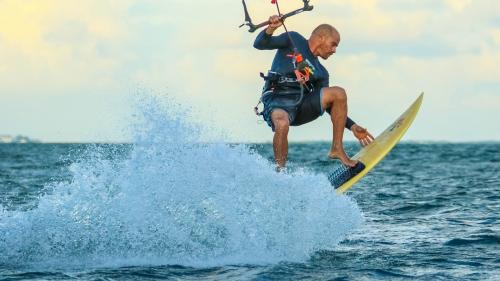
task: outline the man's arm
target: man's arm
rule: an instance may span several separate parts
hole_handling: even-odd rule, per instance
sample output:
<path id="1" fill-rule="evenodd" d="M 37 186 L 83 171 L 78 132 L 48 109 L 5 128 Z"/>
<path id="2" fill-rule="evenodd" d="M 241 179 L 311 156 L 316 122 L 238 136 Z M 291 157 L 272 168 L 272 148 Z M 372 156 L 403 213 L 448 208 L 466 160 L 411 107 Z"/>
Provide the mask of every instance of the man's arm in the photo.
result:
<path id="1" fill-rule="evenodd" d="M 284 48 L 289 47 L 289 41 L 288 36 L 284 33 L 278 36 L 273 36 L 267 33 L 266 30 L 261 31 L 256 38 L 253 46 L 257 49 L 262 50 L 270 50 Z"/>
<path id="2" fill-rule="evenodd" d="M 355 123 L 352 119 L 347 116 L 346 119 L 345 128 L 349 129 L 354 135 L 358 140 L 363 147 L 373 142 L 374 138 L 368 131 L 367 129 L 362 127 Z"/>
<path id="3" fill-rule="evenodd" d="M 356 124 L 354 124 L 351 128 L 351 130 L 356 138 L 358 139 L 360 143 L 363 147 L 369 144 L 374 141 L 375 138 L 369 133 L 367 129 L 360 126 Z"/>
<path id="4" fill-rule="evenodd" d="M 345 127 L 346 128 L 352 131 L 352 126 L 356 124 L 352 119 L 347 116 L 346 120 Z M 321 84 L 320 89 L 323 89 L 325 87 L 329 87 L 329 76 L 327 73 L 328 77 L 326 79 L 321 82 Z M 326 72 L 326 69 L 325 70 Z"/>
<path id="5" fill-rule="evenodd" d="M 274 15 L 269 18 L 270 23 L 267 28 L 258 34 L 255 41 L 253 46 L 257 49 L 262 50 L 268 50 L 284 48 L 289 47 L 290 43 L 287 35 L 284 33 L 278 36 L 272 36 L 275 30 L 282 25 L 281 17 Z"/>
<path id="6" fill-rule="evenodd" d="M 347 116 L 346 120 L 345 127 L 346 128 L 350 130 L 352 130 L 352 126 L 356 124 L 352 119 Z"/>

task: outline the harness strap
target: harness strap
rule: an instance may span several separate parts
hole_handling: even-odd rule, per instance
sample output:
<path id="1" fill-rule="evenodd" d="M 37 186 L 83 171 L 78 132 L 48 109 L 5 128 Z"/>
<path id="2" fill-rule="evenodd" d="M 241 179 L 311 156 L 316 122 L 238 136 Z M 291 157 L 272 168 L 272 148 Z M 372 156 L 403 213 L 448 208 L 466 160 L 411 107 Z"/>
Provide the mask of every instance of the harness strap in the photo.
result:
<path id="1" fill-rule="evenodd" d="M 274 88 L 266 90 L 262 93 L 262 94 L 257 104 L 254 108 L 254 111 L 257 116 L 263 115 L 264 110 L 263 110 L 259 112 L 258 107 L 263 101 L 263 97 L 264 98 L 269 95 L 279 95 L 284 96 L 297 93 L 297 91 L 285 91 L 287 90 L 281 91 L 276 91 L 276 93 Z M 296 107 L 300 105 L 301 104 L 304 97 L 305 90 L 304 89 L 304 85 L 301 83 L 298 84 L 300 85 L 299 98 L 292 104 L 286 106 L 291 107 Z"/>

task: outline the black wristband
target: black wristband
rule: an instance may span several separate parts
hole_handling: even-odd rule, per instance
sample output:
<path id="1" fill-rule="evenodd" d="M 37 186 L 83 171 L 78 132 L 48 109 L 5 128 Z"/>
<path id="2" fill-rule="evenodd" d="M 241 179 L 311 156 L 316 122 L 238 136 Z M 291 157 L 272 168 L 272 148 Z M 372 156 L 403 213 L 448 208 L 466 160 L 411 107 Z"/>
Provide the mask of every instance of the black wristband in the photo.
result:
<path id="1" fill-rule="evenodd" d="M 355 124 L 356 124 L 353 120 L 348 117 L 347 116 L 345 127 L 350 130 L 351 130 L 351 127 Z"/>

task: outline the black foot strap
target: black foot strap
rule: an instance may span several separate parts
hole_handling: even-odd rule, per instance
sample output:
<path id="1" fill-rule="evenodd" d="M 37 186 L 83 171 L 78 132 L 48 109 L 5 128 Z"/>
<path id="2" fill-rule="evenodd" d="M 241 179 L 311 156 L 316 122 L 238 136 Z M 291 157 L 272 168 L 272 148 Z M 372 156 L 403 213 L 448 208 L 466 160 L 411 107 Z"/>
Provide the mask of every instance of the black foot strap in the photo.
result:
<path id="1" fill-rule="evenodd" d="M 354 167 L 350 167 L 343 165 L 343 164 L 336 168 L 328 177 L 329 180 L 332 186 L 336 189 L 349 180 L 353 177 L 360 173 L 365 167 L 365 166 L 362 162 L 358 161 L 358 162 Z"/>

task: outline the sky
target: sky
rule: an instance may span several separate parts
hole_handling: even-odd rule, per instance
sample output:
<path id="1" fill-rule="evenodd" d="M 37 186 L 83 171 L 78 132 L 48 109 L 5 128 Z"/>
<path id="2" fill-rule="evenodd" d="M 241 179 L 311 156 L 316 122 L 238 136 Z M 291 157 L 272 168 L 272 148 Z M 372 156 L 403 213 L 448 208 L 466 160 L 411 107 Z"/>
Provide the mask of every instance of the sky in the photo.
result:
<path id="1" fill-rule="evenodd" d="M 237 27 L 244 21 L 240 0 L 184 1 L 87 0 L 83 1 L 50 0 L 0 0 L 0 134 L 23 135 L 49 142 L 112 142 L 129 141 L 124 129 L 132 118 L 130 96 L 141 91 L 153 92 L 165 99 L 173 99 L 192 108 L 193 119 L 218 127 L 230 141 L 247 142 L 272 141 L 272 131 L 252 113 L 260 94 L 262 80 L 258 74 L 267 71 L 274 55 L 274 51 L 259 51 L 252 47 L 256 34 Z M 421 92 L 425 92 L 424 102 L 418 117 L 404 139 L 419 141 L 500 141 L 500 0 L 352 0 L 310 0 L 315 10 L 287 19 L 287 27 L 308 37 L 313 28 L 322 23 L 333 24 L 341 33 L 341 41 L 336 54 L 322 63 L 330 73 L 330 84 L 344 87 L 348 94 L 349 116 L 377 136 L 413 102 Z M 311 123 L 290 129 L 289 141 L 331 140 L 330 118 L 326 115 Z M 246 0 L 254 22 L 263 21 L 276 12 L 269 0 Z M 303 5 L 300 0 L 280 0 L 281 11 L 289 11 Z M 346 133 L 346 139 L 352 139 L 351 133 Z"/>

